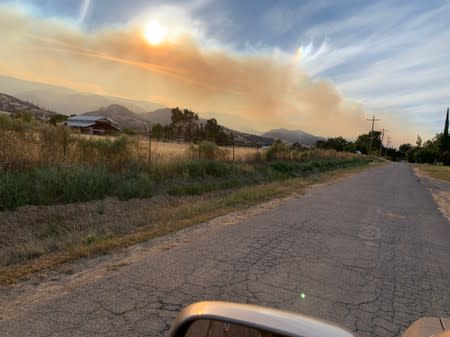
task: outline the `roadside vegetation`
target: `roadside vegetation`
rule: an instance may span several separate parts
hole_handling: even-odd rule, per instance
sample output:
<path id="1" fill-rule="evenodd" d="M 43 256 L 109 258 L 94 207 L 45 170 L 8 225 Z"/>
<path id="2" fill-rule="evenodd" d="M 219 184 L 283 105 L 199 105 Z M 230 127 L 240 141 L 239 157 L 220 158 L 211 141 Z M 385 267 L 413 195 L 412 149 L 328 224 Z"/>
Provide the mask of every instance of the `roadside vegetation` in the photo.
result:
<path id="1" fill-rule="evenodd" d="M 30 119 L 0 116 L 0 227 L 0 283 L 8 283 L 42 269 L 50 268 L 65 262 L 138 242 L 194 224 L 231 211 L 301 190 L 306 185 L 335 174 L 365 167 L 371 161 L 370 157 L 327 149 L 314 149 L 296 145 L 290 147 L 279 140 L 266 150 L 255 148 L 243 159 L 232 161 L 234 147 L 220 147 L 207 139 L 186 146 L 182 154 L 168 159 L 151 152 L 148 142 L 142 149 L 141 139 L 126 136 L 110 137 L 86 137 L 62 127 L 40 124 Z"/>
<path id="2" fill-rule="evenodd" d="M 419 134 L 415 145 L 409 144 L 403 144 L 399 147 L 399 151 L 404 158 L 410 163 L 427 164 L 441 164 L 446 166 L 450 166 L 450 147 L 449 124 L 449 109 L 447 108 L 446 118 L 443 132 L 435 135 L 431 140 L 423 141 Z M 437 172 L 439 169 L 434 170 L 430 168 L 429 172 Z M 442 167 L 441 171 L 446 171 Z"/>
<path id="3" fill-rule="evenodd" d="M 248 155 L 246 161 L 229 161 L 231 149 L 218 147 L 214 142 L 204 141 L 186 147 L 183 155 L 169 160 L 152 155 L 148 146 L 143 149 L 138 139 L 125 136 L 105 138 L 90 138 L 75 134 L 66 128 L 35 124 L 30 121 L 0 116 L 0 196 L 0 210 L 12 210 L 25 205 L 52 205 L 103 199 L 107 197 L 116 197 L 121 200 L 127 200 L 131 198 L 146 198 L 156 195 L 198 195 L 209 192 L 300 176 L 313 172 L 318 172 L 346 166 L 367 161 L 368 158 L 349 153 L 339 153 L 333 150 L 309 149 L 298 147 L 290 147 L 278 141 L 265 151 L 260 150 Z"/>
<path id="4" fill-rule="evenodd" d="M 450 182 L 450 166 L 436 165 L 420 164 L 416 164 L 415 167 L 421 171 L 422 171 L 427 175 L 433 178 Z"/>

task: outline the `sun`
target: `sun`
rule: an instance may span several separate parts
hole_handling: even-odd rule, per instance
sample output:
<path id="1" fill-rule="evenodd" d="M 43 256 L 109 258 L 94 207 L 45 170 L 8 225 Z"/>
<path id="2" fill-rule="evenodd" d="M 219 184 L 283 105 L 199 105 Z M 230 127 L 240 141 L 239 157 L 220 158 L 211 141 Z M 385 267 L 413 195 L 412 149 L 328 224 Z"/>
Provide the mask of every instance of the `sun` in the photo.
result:
<path id="1" fill-rule="evenodd" d="M 152 45 L 158 45 L 166 38 L 167 32 L 164 26 L 161 25 L 158 21 L 154 20 L 151 20 L 145 27 L 144 35 L 146 40 Z"/>

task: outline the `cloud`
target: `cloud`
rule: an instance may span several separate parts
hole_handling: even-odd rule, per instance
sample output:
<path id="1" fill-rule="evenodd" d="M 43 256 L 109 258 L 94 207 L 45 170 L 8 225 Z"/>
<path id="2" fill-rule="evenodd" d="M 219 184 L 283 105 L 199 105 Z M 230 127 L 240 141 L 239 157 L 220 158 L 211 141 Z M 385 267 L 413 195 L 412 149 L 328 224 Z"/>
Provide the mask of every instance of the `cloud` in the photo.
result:
<path id="1" fill-rule="evenodd" d="M 408 2 L 400 5 L 387 1 L 382 1 L 355 9 L 349 9 L 348 13 L 322 23 L 317 23 L 302 32 L 302 36 L 310 41 L 327 41 L 327 49 L 313 58 L 307 58 L 302 61 L 303 68 L 315 78 L 329 78 L 343 94 L 363 103 L 365 108 L 380 115 L 383 120 L 392 120 L 390 129 L 394 129 L 405 138 L 407 134 L 421 133 L 425 138 L 431 137 L 442 129 L 442 120 L 445 115 L 445 110 L 449 103 L 450 81 L 448 60 L 450 56 L 450 32 L 446 19 L 450 14 L 450 4 L 445 2 L 434 4 L 422 2 Z M 440 116 L 441 122 L 436 124 L 436 116 Z"/>
<path id="2" fill-rule="evenodd" d="M 185 106 L 199 112 L 213 112 L 234 117 L 232 127 L 262 130 L 277 127 L 299 128 L 322 135 L 354 137 L 367 130 L 368 126 L 362 106 L 344 98 L 331 82 L 320 80 L 312 80 L 298 65 L 294 57 L 275 57 L 271 55 L 247 56 L 235 54 L 223 48 L 202 48 L 191 35 L 185 32 L 158 46 L 152 46 L 145 42 L 140 25 L 118 28 L 112 28 L 88 34 L 74 26 L 69 26 L 60 21 L 37 19 L 7 8 L 0 8 L 0 29 L 5 37 L 0 46 L 2 57 L 0 73 L 12 76 L 72 87 L 78 90 L 97 90 L 112 95 L 140 99 L 161 98 L 161 103 L 171 106 Z M 252 120 L 252 126 L 243 121 Z"/>
<path id="3" fill-rule="evenodd" d="M 81 0 L 80 10 L 79 12 L 79 16 L 78 18 L 79 22 L 83 22 L 88 12 L 90 5 L 91 0 Z"/>

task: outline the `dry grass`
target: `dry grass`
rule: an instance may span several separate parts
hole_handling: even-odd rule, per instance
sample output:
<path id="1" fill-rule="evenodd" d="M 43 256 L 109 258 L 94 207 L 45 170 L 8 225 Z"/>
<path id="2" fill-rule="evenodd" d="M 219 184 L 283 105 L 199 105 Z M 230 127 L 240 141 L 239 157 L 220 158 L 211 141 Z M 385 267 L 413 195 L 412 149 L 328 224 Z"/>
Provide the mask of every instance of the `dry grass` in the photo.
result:
<path id="1" fill-rule="evenodd" d="M 423 164 L 415 164 L 414 166 L 429 176 L 433 178 L 450 182 L 450 166 L 437 165 Z"/>
<path id="2" fill-rule="evenodd" d="M 140 136 L 129 137 L 97 136 L 83 135 L 66 128 L 29 124 L 0 116 L 0 168 L 14 169 L 27 169 L 32 167 L 59 164 L 69 165 L 82 163 L 96 166 L 99 162 L 106 163 L 110 168 L 117 169 L 133 166 L 145 167 L 148 163 L 149 157 L 149 142 L 147 138 Z M 165 163 L 177 160 L 198 158 L 197 153 L 190 152 L 191 144 L 181 143 L 152 141 L 151 148 L 151 163 Z M 285 158 L 279 159 L 294 159 L 302 161 L 340 159 L 354 158 L 355 154 L 341 153 L 331 150 L 312 149 L 301 152 L 297 151 L 289 151 Z M 252 161 L 262 156 L 268 150 L 258 149 L 254 147 L 228 147 L 219 147 L 220 155 L 220 160 L 230 161 L 234 160 L 239 162 Z"/>
<path id="3" fill-rule="evenodd" d="M 163 197 L 148 199 L 135 199 L 124 202 L 113 199 L 84 203 L 43 207 L 29 206 L 24 207 L 15 212 L 3 212 L 2 223 L 7 225 L 4 232 L 8 237 L 1 241 L 8 245 L 2 247 L 2 266 L 0 266 L 0 284 L 10 284 L 41 270 L 50 269 L 67 262 L 81 258 L 104 253 L 140 242 L 184 228 L 230 212 L 234 210 L 245 208 L 270 199 L 300 192 L 306 187 L 318 182 L 328 182 L 361 170 L 365 167 L 341 169 L 319 175 L 315 174 L 306 178 L 297 178 L 276 182 L 211 193 L 203 196 Z M 8 258 L 11 263 L 4 265 Z"/>
<path id="4" fill-rule="evenodd" d="M 151 150 L 152 154 L 152 161 L 156 163 L 161 162 L 166 162 L 174 160 L 187 159 L 191 158 L 193 155 L 189 151 L 191 144 L 187 143 L 165 142 L 152 141 L 152 146 Z M 256 147 L 248 147 L 236 146 L 234 149 L 234 160 L 242 162 L 255 160 L 255 158 L 257 151 Z M 149 145 L 149 141 L 144 138 L 140 138 L 139 141 L 140 157 L 148 157 Z M 233 146 L 220 146 L 219 149 L 225 151 L 224 160 L 231 161 L 233 160 Z M 262 152 L 260 148 L 258 152 Z"/>

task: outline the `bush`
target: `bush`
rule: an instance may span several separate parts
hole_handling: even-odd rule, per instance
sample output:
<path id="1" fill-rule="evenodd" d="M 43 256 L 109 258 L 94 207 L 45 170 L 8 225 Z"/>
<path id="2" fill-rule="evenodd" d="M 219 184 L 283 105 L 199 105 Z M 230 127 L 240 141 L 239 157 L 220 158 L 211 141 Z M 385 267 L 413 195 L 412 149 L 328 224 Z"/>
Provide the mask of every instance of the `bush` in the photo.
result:
<path id="1" fill-rule="evenodd" d="M 277 140 L 276 142 L 272 144 L 268 151 L 266 153 L 266 159 L 270 161 L 278 159 L 278 160 L 283 159 L 290 159 L 290 150 L 288 146 L 284 144 L 281 140 Z"/>
<path id="2" fill-rule="evenodd" d="M 229 155 L 229 151 L 219 148 L 215 143 L 208 141 L 202 141 L 197 145 L 192 144 L 187 151 L 190 158 L 195 159 L 220 160 L 226 160 Z"/>
<path id="3" fill-rule="evenodd" d="M 412 148 L 408 150 L 405 154 L 406 158 L 409 163 L 415 163 L 416 159 L 415 157 L 416 155 L 416 151 Z"/>
<path id="4" fill-rule="evenodd" d="M 124 128 L 122 131 L 123 133 L 127 135 L 132 136 L 136 135 L 136 133 L 133 129 L 129 128 Z"/>
<path id="5" fill-rule="evenodd" d="M 440 161 L 446 166 L 450 166 L 450 151 L 445 151 L 440 157 Z"/>
<path id="6" fill-rule="evenodd" d="M 415 161 L 419 163 L 427 163 L 432 164 L 436 161 L 439 156 L 438 153 L 430 149 L 422 148 L 417 151 L 415 155 Z"/>
<path id="7" fill-rule="evenodd" d="M 139 174 L 121 178 L 118 183 L 115 194 L 120 200 L 127 200 L 131 198 L 142 198 L 151 197 L 152 195 L 153 184 L 149 175 L 145 174 Z"/>

